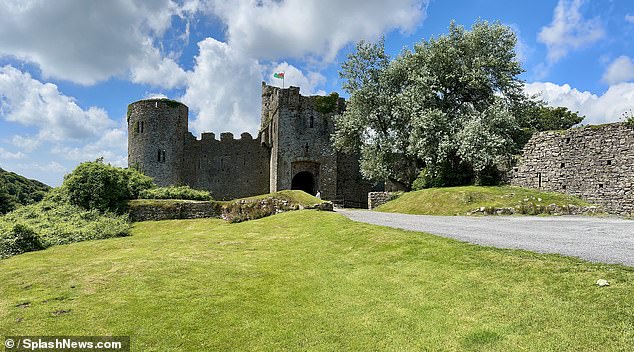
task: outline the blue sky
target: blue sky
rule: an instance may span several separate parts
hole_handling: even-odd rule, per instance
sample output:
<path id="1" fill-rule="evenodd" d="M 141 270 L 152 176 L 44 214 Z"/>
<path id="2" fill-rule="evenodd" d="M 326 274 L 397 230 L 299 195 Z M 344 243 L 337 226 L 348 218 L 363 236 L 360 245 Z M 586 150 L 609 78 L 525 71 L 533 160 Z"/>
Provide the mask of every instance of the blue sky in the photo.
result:
<path id="1" fill-rule="evenodd" d="M 272 75 L 276 71 L 286 71 L 285 85 L 299 85 L 303 94 L 324 94 L 331 91 L 341 91 L 337 72 L 342 61 L 360 39 L 373 40 L 385 35 L 387 51 L 393 56 L 421 40 L 446 33 L 451 19 L 468 28 L 477 20 L 499 21 L 511 27 L 518 36 L 517 54 L 525 70 L 522 76 L 527 94 L 537 94 L 554 106 L 565 106 L 586 116 L 585 124 L 593 124 L 617 121 L 634 106 L 634 3 L 630 0 L 543 0 L 537 1 L 451 0 L 234 0 L 110 0 L 5 0 L 0 3 L 3 20 L 0 24 L 0 167 L 57 186 L 78 163 L 102 157 L 112 164 L 125 167 L 127 163 L 127 128 L 124 121 L 128 103 L 144 98 L 162 96 L 182 101 L 190 107 L 190 131 L 197 135 L 204 131 L 257 134 L 260 111 L 260 81 L 281 85 Z"/>

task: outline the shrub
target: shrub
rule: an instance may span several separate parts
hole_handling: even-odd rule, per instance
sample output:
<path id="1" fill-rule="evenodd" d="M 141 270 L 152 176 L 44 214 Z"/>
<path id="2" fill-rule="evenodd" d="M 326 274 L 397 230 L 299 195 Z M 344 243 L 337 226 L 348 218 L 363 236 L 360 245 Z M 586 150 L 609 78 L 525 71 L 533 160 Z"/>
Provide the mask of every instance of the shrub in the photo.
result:
<path id="1" fill-rule="evenodd" d="M 0 258 L 5 258 L 10 256 L 28 252 L 40 250 L 46 248 L 42 241 L 32 229 L 22 224 L 15 224 L 8 233 L 4 234 L 0 237 Z"/>
<path id="2" fill-rule="evenodd" d="M 89 210 L 70 204 L 64 194 L 58 189 L 54 189 L 42 202 L 21 207 L 12 212 L 0 217 L 0 241 L 4 242 L 0 246 L 1 257 L 18 254 L 23 252 L 8 249 L 15 248 L 14 240 L 5 240 L 14 238 L 15 224 L 25 226 L 38 238 L 43 248 L 51 246 L 90 240 L 127 236 L 130 228 L 127 215 L 120 215 L 110 212 L 103 213 L 97 210 Z"/>
<path id="3" fill-rule="evenodd" d="M 173 199 L 194 200 L 198 200 L 205 201 L 212 200 L 211 194 L 207 191 L 193 189 L 188 186 L 181 186 L 177 187 L 162 187 L 150 189 L 146 189 L 141 191 L 138 198 L 145 199 Z"/>
<path id="4" fill-rule="evenodd" d="M 432 187 L 432 178 L 429 174 L 427 168 L 423 168 L 419 173 L 417 177 L 413 182 L 411 187 L 412 191 L 416 191 Z"/>
<path id="5" fill-rule="evenodd" d="M 137 198 L 140 192 L 154 186 L 151 178 L 145 176 L 133 169 L 124 169 L 105 164 L 99 159 L 94 162 L 85 162 L 81 164 L 72 172 L 64 177 L 64 182 L 62 186 L 63 191 L 67 194 L 70 203 L 89 210 L 94 209 L 101 211 L 123 212 L 127 200 Z"/>

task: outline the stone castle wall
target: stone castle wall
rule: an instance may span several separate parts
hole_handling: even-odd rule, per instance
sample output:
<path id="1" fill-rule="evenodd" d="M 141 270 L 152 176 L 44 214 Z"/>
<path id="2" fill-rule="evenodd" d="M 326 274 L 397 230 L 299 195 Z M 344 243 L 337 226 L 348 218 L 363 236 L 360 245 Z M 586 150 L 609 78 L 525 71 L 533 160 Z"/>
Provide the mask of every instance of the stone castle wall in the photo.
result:
<path id="1" fill-rule="evenodd" d="M 334 110 L 326 113 L 319 112 L 315 107 L 316 96 L 302 96 L 298 87 L 283 89 L 262 84 L 262 111 L 260 131 L 256 139 L 244 132 L 238 140 L 230 133 L 222 133 L 219 141 L 213 133 L 203 133 L 200 141 L 187 131 L 187 107 L 181 103 L 164 99 L 149 99 L 130 104 L 128 117 L 129 147 L 129 166 L 136 166 L 161 186 L 185 184 L 195 188 L 209 190 L 215 199 L 230 199 L 244 197 L 287 189 L 302 189 L 313 195 L 320 191 L 322 198 L 340 202 L 347 206 L 366 207 L 370 184 L 362 180 L 359 171 L 358 156 L 337 153 L 332 146 L 331 136 L 334 131 L 334 115 L 343 112 L 345 105 L 344 99 L 333 100 Z M 136 127 L 140 120 L 144 122 L 144 130 L 138 133 Z"/>
<path id="2" fill-rule="evenodd" d="M 128 126 L 128 166 L 137 167 L 144 173 L 153 177 L 155 182 L 161 186 L 180 184 L 184 182 L 182 170 L 185 163 L 184 146 L 183 142 L 188 134 L 188 107 L 181 103 L 164 99 L 150 99 L 135 102 L 129 105 L 127 118 Z"/>
<path id="3" fill-rule="evenodd" d="M 513 185 L 549 191 L 565 193 L 581 197 L 591 203 L 603 206 L 608 212 L 626 215 L 634 215 L 634 194 L 633 190 L 634 180 L 634 127 L 623 123 L 615 123 L 596 126 L 589 126 L 562 131 L 548 131 L 535 134 L 524 148 L 517 166 L 513 169 L 511 180 Z"/>
<path id="4" fill-rule="evenodd" d="M 203 133 L 201 141 L 191 137 L 185 145 L 185 154 L 190 161 L 185 182 L 195 188 L 209 190 L 215 198 L 224 200 L 245 197 L 260 194 L 265 194 L 269 192 L 269 181 L 268 174 L 270 154 L 269 149 L 262 145 L 248 133 L 243 133 L 239 139 L 235 139 L 232 133 L 222 133 L 219 141 L 213 133 Z"/>
<path id="5" fill-rule="evenodd" d="M 334 115 L 342 113 L 345 108 L 345 100 L 340 98 L 336 102 L 333 111 L 323 113 L 315 109 L 317 96 L 302 96 L 297 86 L 284 89 L 263 85 L 262 96 L 262 129 L 260 141 L 271 146 L 270 191 L 274 191 L 293 188 L 293 179 L 300 173 L 310 173 L 314 178 L 314 187 L 310 193 L 314 194 L 319 190 L 322 198 L 335 201 L 345 206 L 367 207 L 367 192 L 371 189 L 371 185 L 362 179 L 359 170 L 359 155 L 346 155 L 338 152 L 332 147 L 331 136 L 335 132 Z"/>
<path id="6" fill-rule="evenodd" d="M 267 127 L 271 127 L 271 135 L 275 137 L 271 151 L 275 158 L 274 166 L 271 170 L 270 181 L 270 188 L 272 192 L 284 189 L 291 189 L 293 177 L 300 172 L 309 172 L 313 175 L 315 186 L 311 193 L 315 193 L 319 190 L 324 198 L 331 199 L 336 198 L 337 188 L 337 161 L 336 152 L 331 144 L 330 136 L 334 131 L 334 123 L 332 117 L 338 110 L 328 114 L 323 114 L 314 109 L 314 97 L 301 96 L 297 86 L 282 90 L 272 87 L 266 87 L 263 93 L 263 101 L 268 100 L 264 105 L 268 105 L 269 114 Z M 271 92 L 267 99 L 266 95 Z"/>

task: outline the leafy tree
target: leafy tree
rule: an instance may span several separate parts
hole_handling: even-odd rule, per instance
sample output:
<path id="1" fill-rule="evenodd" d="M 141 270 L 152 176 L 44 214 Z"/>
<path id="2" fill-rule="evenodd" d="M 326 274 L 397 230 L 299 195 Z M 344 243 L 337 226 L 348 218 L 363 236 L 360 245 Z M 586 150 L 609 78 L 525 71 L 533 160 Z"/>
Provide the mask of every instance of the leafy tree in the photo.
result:
<path id="1" fill-rule="evenodd" d="M 5 213 L 14 209 L 20 205 L 27 205 L 41 201 L 50 189 L 50 187 L 38 181 L 29 179 L 14 173 L 6 171 L 0 168 L 0 214 Z"/>
<path id="2" fill-rule="evenodd" d="M 358 150 L 361 154 L 361 167 L 364 177 L 375 180 L 386 179 L 398 184 L 407 190 L 423 168 L 430 185 L 442 186 L 484 181 L 494 174 L 496 164 L 509 159 L 518 149 L 517 139 L 522 132 L 513 112 L 527 100 L 518 76 L 522 71 L 515 54 L 516 37 L 511 29 L 498 23 L 478 22 L 468 31 L 452 22 L 448 34 L 416 44 L 413 51 L 406 50 L 392 62 L 384 52 L 383 42 L 368 44 L 361 42 L 343 65 L 340 73 L 350 97 L 346 111 L 336 119 L 335 146 L 342 150 Z"/>
<path id="3" fill-rule="evenodd" d="M 337 149 L 347 152 L 361 152 L 361 172 L 366 179 L 375 180 L 387 180 L 406 188 L 416 175 L 417 159 L 408 152 L 409 120 L 402 110 L 403 102 L 400 94 L 406 82 L 405 66 L 398 61 L 390 62 L 390 57 L 384 53 L 384 40 L 377 43 L 358 42 L 355 53 L 350 54 L 347 61 L 343 63 L 340 75 L 344 80 L 343 88 L 351 95 L 345 112 L 335 118 L 336 129 L 334 137 L 334 144 Z"/>
<path id="4" fill-rule="evenodd" d="M 557 130 L 568 129 L 577 124 L 581 123 L 585 116 L 579 116 L 577 112 L 573 112 L 565 107 L 552 107 L 540 104 L 536 110 L 535 119 L 531 125 L 538 131 Z"/>
<path id="5" fill-rule="evenodd" d="M 141 191 L 154 187 L 152 179 L 144 175 L 133 169 L 123 169 L 104 164 L 102 159 L 99 159 L 94 162 L 86 162 L 82 163 L 72 172 L 64 177 L 62 188 L 70 203 L 88 209 L 95 209 L 101 211 L 112 211 L 119 212 L 123 210 L 127 200 L 137 198 Z"/>
<path id="6" fill-rule="evenodd" d="M 0 177 L 0 215 L 8 213 L 16 208 L 16 203 L 14 198 L 7 192 L 5 184 L 4 179 Z"/>
<path id="7" fill-rule="evenodd" d="M 545 102 L 538 100 L 534 100 L 528 99 L 516 107 L 514 112 L 523 131 L 523 136 L 518 137 L 518 142 L 522 147 L 535 132 L 550 130 L 561 130 L 568 129 L 582 122 L 585 117 L 579 116 L 578 112 L 573 112 L 564 107 L 554 107 L 548 106 Z"/>

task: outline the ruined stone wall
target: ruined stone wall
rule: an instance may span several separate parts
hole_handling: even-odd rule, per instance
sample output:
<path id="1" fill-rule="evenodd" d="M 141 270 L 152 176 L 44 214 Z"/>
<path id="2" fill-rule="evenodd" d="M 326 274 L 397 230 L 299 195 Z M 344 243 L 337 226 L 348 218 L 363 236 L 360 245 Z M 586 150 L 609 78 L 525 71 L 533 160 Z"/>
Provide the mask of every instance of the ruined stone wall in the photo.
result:
<path id="1" fill-rule="evenodd" d="M 182 169 L 185 161 L 184 156 L 184 141 L 188 132 L 187 128 L 188 108 L 184 104 L 166 99 L 150 99 L 134 102 L 128 106 L 128 166 L 137 167 L 145 174 L 153 178 L 156 184 L 162 186 L 184 184 Z"/>
<path id="2" fill-rule="evenodd" d="M 185 148 L 186 159 L 189 167 L 187 183 L 195 188 L 209 190 L 214 198 L 224 200 L 244 197 L 261 194 L 269 193 L 269 164 L 270 154 L 268 148 L 260 144 L 258 139 L 254 139 L 249 133 L 243 133 L 240 139 L 235 139 L 232 133 L 222 133 L 219 141 L 213 133 L 203 133 L 201 140 L 189 140 Z"/>
<path id="3" fill-rule="evenodd" d="M 535 134 L 524 148 L 519 161 L 512 173 L 511 181 L 513 185 L 549 191 L 565 193 L 581 197 L 592 203 L 602 205 L 607 212 L 625 215 L 634 215 L 634 194 L 632 190 L 634 182 L 634 127 L 621 123 L 594 126 L 589 126 L 562 131 L 548 131 Z"/>

